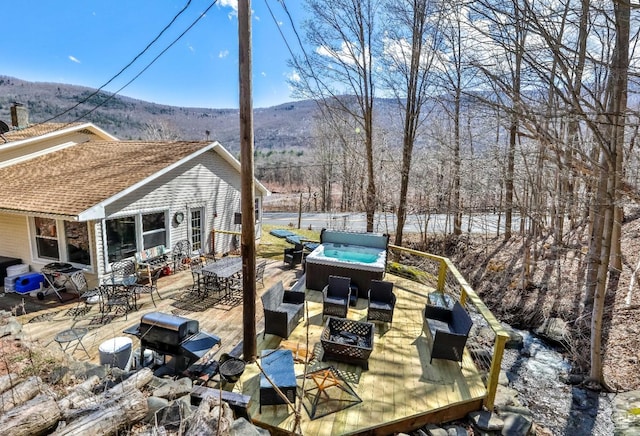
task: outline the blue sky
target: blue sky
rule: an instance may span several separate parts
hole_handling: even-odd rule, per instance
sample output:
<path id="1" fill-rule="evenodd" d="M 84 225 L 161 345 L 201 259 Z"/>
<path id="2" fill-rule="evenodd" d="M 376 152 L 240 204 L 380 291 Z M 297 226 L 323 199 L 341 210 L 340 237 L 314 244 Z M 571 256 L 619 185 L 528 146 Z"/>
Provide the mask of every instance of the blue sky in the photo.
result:
<path id="1" fill-rule="evenodd" d="M 3 3 L 4 40 L 0 74 L 31 81 L 64 83 L 98 88 L 114 76 L 149 44 L 186 4 L 189 0 L 73 0 L 53 1 L 21 0 Z M 236 8 L 237 0 L 219 0 L 201 20 L 133 82 L 121 91 L 121 95 L 167 105 L 214 108 L 238 108 L 238 36 Z M 297 42 L 288 18 L 279 2 L 275 0 L 252 0 L 253 64 L 253 107 L 267 107 L 293 100 L 286 80 L 294 73 L 287 63 L 291 56 L 279 31 L 279 26 L 295 51 Z M 127 83 L 183 32 L 212 4 L 214 0 L 192 0 L 188 8 L 148 51 L 104 90 L 114 92 Z M 288 0 L 286 4 L 294 20 L 297 31 L 303 36 L 302 22 L 305 17 L 301 0 Z M 276 18 L 275 22 L 266 5 L 267 1 Z"/>

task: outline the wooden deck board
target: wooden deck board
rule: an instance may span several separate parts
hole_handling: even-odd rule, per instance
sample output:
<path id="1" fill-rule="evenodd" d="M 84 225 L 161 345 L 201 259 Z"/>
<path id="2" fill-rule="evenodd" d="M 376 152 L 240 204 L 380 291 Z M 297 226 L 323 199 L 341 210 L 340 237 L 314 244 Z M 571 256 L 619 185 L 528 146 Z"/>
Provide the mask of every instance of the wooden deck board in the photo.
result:
<path id="1" fill-rule="evenodd" d="M 387 274 L 384 279 L 394 281 L 396 294 L 398 299 L 392 325 L 375 324 L 374 349 L 369 359 L 369 370 L 343 363 L 321 361 L 320 335 L 323 328 L 321 292 L 308 290 L 305 317 L 289 338 L 291 342 L 305 344 L 309 335 L 309 347 L 315 351 L 317 357 L 310 362 L 309 371 L 331 365 L 341 371 L 362 400 L 359 405 L 311 421 L 306 410 L 299 405 L 303 434 L 383 434 L 398 430 L 387 427 L 377 433 L 376 429 L 389 423 L 397 423 L 397 429 L 410 430 L 406 426 L 411 424 L 419 426 L 426 422 L 465 413 L 469 407 L 478 407 L 486 393 L 481 377 L 466 350 L 462 370 L 457 362 L 438 360 L 429 365 L 430 342 L 422 331 L 422 311 L 430 288 L 421 288 L 412 282 Z M 107 339 L 123 335 L 122 331 L 138 321 L 143 314 L 153 311 L 172 313 L 199 320 L 201 329 L 219 336 L 223 342 L 217 354 L 230 351 L 243 339 L 242 326 L 242 304 L 217 304 L 200 312 L 176 303 L 191 285 L 192 280 L 189 271 L 167 277 L 160 278 L 159 285 L 163 300 L 157 301 L 158 307 L 154 308 L 148 295 L 143 295 L 141 309 L 124 317 L 116 318 L 108 324 L 92 330 L 82 342 L 90 353 L 91 359 L 79 352 L 74 354 L 75 359 L 99 363 L 98 346 Z M 76 303 L 58 304 L 53 296 L 48 296 L 44 302 L 30 301 L 28 313 L 20 317 L 26 335 L 53 349 L 59 348 L 52 338 L 56 333 L 70 327 L 73 321 L 65 312 Z M 296 416 L 285 406 L 266 406 L 259 414 L 259 374 L 256 364 L 247 364 L 246 371 L 232 389 L 253 397 L 248 411 L 256 424 L 286 431 L 293 430 Z M 258 296 L 280 279 L 288 286 L 301 271 L 284 268 L 282 262 L 270 260 L 265 273 L 265 286 L 257 290 Z M 261 300 L 256 297 L 258 355 L 261 349 L 278 347 L 281 338 L 262 334 L 263 322 Z M 348 318 L 356 320 L 366 320 L 366 300 L 361 299 L 355 308 L 350 308 Z M 9 309 L 19 303 L 19 296 L 8 294 L 0 302 L 0 308 Z M 296 375 L 304 374 L 304 364 L 295 364 Z M 45 318 L 46 313 L 52 314 L 49 320 L 29 323 L 31 319 Z M 134 338 L 134 348 L 139 347 L 138 340 Z"/>

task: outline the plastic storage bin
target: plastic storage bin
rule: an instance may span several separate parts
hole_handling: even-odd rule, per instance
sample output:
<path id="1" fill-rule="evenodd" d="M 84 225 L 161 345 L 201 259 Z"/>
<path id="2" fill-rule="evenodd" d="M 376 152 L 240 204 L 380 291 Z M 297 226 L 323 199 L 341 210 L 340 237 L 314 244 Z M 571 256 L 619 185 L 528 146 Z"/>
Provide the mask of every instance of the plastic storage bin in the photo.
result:
<path id="1" fill-rule="evenodd" d="M 19 275 L 12 275 L 14 276 L 9 276 L 4 278 L 4 292 L 15 292 L 15 282 Z"/>
<path id="2" fill-rule="evenodd" d="M 18 276 L 15 280 L 15 284 L 14 288 L 16 293 L 27 293 L 38 290 L 40 289 L 44 281 L 44 275 L 38 272 L 32 272 L 34 273 L 23 274 Z"/>
<path id="3" fill-rule="evenodd" d="M 103 342 L 99 347 L 100 365 L 109 365 L 113 367 L 117 367 L 124 370 L 127 367 L 132 356 L 132 339 L 125 337 L 116 337 Z"/>
<path id="4" fill-rule="evenodd" d="M 16 265 L 8 266 L 6 269 L 6 273 L 7 277 L 11 276 L 15 276 L 24 274 L 29 273 L 29 265 L 25 264 L 18 264 Z"/>

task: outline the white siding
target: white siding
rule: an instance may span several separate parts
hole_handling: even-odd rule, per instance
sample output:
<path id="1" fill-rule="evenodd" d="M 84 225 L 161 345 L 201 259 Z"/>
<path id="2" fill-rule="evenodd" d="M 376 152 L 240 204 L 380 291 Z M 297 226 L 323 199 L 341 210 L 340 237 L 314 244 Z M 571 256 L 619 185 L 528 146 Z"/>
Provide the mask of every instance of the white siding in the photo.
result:
<path id="1" fill-rule="evenodd" d="M 26 264 L 30 264 L 32 270 L 39 270 L 41 265 L 31 265 L 31 257 L 29 236 L 28 227 L 28 222 L 26 217 L 18 215 L 6 214 L 0 214 L 0 255 L 19 258 Z"/>
<path id="2" fill-rule="evenodd" d="M 205 252 L 211 252 L 211 229 L 241 231 L 241 225 L 234 225 L 234 214 L 240 211 L 240 195 L 241 183 L 240 174 L 215 152 L 211 151 L 167 173 L 150 183 L 105 208 L 106 216 L 110 218 L 163 210 L 168 211 L 169 233 L 168 247 L 171 248 L 178 240 L 188 238 L 189 208 L 204 207 L 203 248 Z M 224 234 L 215 234 L 215 252 L 221 254 L 233 250 L 232 235 Z M 179 211 L 183 212 L 186 218 L 180 225 L 173 221 L 174 214 Z M 100 248 L 102 263 L 104 249 Z M 240 239 L 236 237 L 239 249 Z"/>

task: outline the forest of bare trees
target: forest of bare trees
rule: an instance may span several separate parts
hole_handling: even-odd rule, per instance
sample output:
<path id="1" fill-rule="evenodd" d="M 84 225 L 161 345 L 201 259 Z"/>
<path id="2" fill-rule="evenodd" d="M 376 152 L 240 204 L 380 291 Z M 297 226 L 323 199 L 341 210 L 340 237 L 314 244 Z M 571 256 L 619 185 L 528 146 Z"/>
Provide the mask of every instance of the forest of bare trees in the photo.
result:
<path id="1" fill-rule="evenodd" d="M 317 206 L 323 210 L 365 210 L 369 230 L 373 229 L 373 213 L 392 210 L 397 214 L 396 244 L 402 244 L 402 227 L 407 213 L 427 214 L 430 210 L 452 215 L 452 235 L 463 233 L 462 216 L 481 211 L 501 212 L 505 240 L 517 235 L 523 240 L 527 262 L 535 265 L 537 241 L 550 240 L 556 248 L 568 244 L 576 229 L 583 229 L 589 242 L 580 319 L 591 331 L 591 380 L 602 384 L 601 326 L 605 294 L 610 276 L 620 271 L 620 229 L 625 205 L 638 201 L 638 157 L 636 149 L 638 126 L 639 55 L 634 50 L 639 41 L 640 6 L 628 1 L 545 1 L 481 0 L 473 2 L 412 0 L 306 0 L 312 18 L 305 23 L 306 40 L 315 49 L 293 57 L 291 63 L 301 78 L 292 83 L 298 96 L 319 101 L 313 137 L 314 164 L 299 169 L 300 190 L 317 194 Z M 376 102 L 394 100 L 395 106 L 378 106 Z M 517 229 L 513 224 L 515 215 L 521 218 Z"/>

